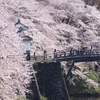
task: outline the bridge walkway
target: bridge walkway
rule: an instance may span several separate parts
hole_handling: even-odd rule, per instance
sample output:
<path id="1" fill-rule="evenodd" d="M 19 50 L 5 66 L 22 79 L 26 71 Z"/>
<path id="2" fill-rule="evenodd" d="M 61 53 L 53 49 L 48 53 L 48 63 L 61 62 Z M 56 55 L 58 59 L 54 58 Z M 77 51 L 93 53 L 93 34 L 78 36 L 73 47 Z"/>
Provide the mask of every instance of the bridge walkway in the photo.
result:
<path id="1" fill-rule="evenodd" d="M 75 51 L 71 53 L 69 50 L 69 52 L 67 51 L 68 52 L 64 51 L 51 53 L 52 54 L 44 53 L 43 55 L 31 56 L 31 59 L 35 62 L 41 62 L 41 63 L 45 62 L 49 63 L 47 62 L 59 62 L 66 61 L 70 61 L 74 60 L 76 62 L 84 62 L 88 61 L 86 62 L 90 61 L 88 62 L 93 61 L 100 61 L 100 52 L 95 52 L 88 50 L 89 51 L 79 52 Z"/>

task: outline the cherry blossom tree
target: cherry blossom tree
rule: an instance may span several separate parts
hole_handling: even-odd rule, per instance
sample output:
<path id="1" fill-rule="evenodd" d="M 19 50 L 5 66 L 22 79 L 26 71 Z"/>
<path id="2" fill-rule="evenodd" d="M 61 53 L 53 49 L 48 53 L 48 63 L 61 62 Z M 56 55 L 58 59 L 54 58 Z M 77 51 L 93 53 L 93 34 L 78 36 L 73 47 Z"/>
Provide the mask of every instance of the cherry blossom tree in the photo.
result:
<path id="1" fill-rule="evenodd" d="M 12 24 L 6 20 L 4 21 L 5 20 L 1 21 L 0 26 L 0 100 L 17 100 L 19 94 L 20 95 L 25 96 L 25 92 L 27 92 L 27 85 L 29 84 L 30 80 L 30 66 L 28 61 L 26 61 L 24 53 L 21 50 L 21 44 L 22 46 L 21 42 L 22 40 L 16 32 L 16 30 L 13 24 Z"/>

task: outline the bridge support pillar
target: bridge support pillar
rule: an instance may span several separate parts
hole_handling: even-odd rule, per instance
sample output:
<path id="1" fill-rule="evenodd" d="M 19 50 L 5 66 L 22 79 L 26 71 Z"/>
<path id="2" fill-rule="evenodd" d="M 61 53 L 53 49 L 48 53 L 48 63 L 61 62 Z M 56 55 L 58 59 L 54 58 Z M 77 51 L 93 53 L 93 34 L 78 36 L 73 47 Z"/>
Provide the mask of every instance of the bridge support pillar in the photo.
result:
<path id="1" fill-rule="evenodd" d="M 64 82 L 64 79 L 62 75 L 62 71 L 60 63 L 59 62 L 57 63 L 38 63 L 38 73 L 36 74 L 37 80 L 39 87 L 39 89 L 42 96 L 43 94 L 43 96 L 48 98 L 48 100 L 70 100 L 66 90 L 66 86 Z"/>
<path id="2" fill-rule="evenodd" d="M 74 65 L 75 61 L 72 61 L 72 63 L 69 69 L 65 79 L 67 80 L 68 76 L 69 76 Z"/>

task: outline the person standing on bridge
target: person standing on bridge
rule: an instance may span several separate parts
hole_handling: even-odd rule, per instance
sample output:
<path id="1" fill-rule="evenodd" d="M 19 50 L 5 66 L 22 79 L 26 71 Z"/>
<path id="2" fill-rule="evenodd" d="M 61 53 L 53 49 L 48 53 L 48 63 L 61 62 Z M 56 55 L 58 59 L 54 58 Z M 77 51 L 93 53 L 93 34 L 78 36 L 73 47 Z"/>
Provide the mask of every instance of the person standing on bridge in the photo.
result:
<path id="1" fill-rule="evenodd" d="M 34 53 L 34 56 L 38 55 L 37 54 L 37 48 Z"/>
<path id="2" fill-rule="evenodd" d="M 80 51 L 81 51 L 79 47 L 78 49 L 78 55 L 80 55 Z"/>
<path id="3" fill-rule="evenodd" d="M 34 53 L 34 58 L 36 61 L 37 57 L 36 59 L 37 54 L 37 50 L 35 50 Z"/>
<path id="4" fill-rule="evenodd" d="M 92 49 L 93 47 L 91 45 L 90 53 L 92 56 Z"/>
<path id="5" fill-rule="evenodd" d="M 46 59 L 46 55 L 47 51 L 45 49 L 44 51 L 44 61 Z"/>
<path id="6" fill-rule="evenodd" d="M 74 53 L 72 47 L 70 50 L 70 55 L 74 55 L 72 54 Z"/>
<path id="7" fill-rule="evenodd" d="M 54 50 L 54 58 L 58 57 L 57 56 L 57 53 L 55 48 Z"/>

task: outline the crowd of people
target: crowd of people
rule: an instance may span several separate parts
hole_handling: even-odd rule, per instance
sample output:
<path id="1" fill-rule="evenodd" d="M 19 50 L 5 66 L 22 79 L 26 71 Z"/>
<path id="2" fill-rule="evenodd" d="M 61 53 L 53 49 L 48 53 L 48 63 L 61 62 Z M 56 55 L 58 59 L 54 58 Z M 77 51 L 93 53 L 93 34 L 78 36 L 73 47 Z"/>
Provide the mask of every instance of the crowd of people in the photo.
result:
<path id="1" fill-rule="evenodd" d="M 92 47 L 89 49 L 79 48 L 76 50 L 75 50 L 71 48 L 70 50 L 70 54 L 68 55 L 89 55 L 90 53 L 90 55 L 99 53 L 97 51 L 92 49 Z"/>

